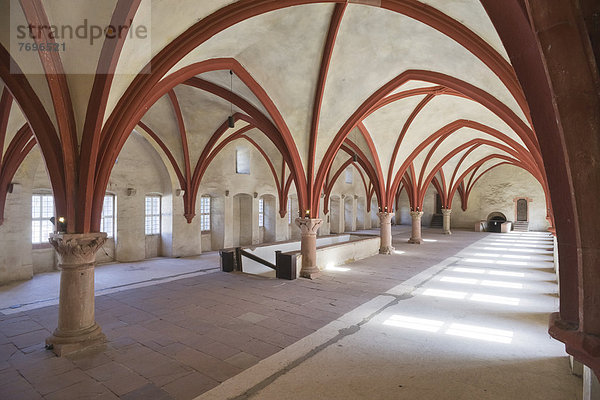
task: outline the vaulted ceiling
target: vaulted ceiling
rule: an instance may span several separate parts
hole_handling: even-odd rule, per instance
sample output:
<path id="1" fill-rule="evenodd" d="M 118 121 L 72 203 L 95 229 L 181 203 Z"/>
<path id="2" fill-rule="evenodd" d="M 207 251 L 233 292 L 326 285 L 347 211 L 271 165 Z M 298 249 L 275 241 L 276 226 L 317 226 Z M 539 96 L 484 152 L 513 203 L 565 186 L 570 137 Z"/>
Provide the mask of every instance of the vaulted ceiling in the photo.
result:
<path id="1" fill-rule="evenodd" d="M 295 181 L 302 208 L 318 214 L 320 194 L 338 168 L 353 158 L 380 204 L 391 207 L 398 190 L 406 188 L 413 207 L 419 206 L 425 191 L 432 182 L 442 193 L 445 206 L 450 208 L 453 194 L 466 188 L 493 167 L 509 162 L 531 172 L 546 190 L 546 179 L 537 141 L 531 125 L 524 96 L 496 31 L 478 0 L 375 0 L 337 1 L 279 0 L 204 1 L 182 0 L 75 2 L 65 0 L 16 2 L 4 1 L 0 21 L 5 26 L 48 20 L 50 25 L 78 24 L 85 17 L 90 25 L 106 26 L 133 19 L 133 25 L 147 24 L 150 35 L 149 40 L 105 40 L 94 46 L 83 46 L 80 40 L 54 39 L 66 45 L 66 51 L 49 53 L 11 50 L 10 30 L 2 29 L 3 63 L 11 57 L 23 72 L 31 91 L 14 94 L 26 117 L 11 116 L 8 131 L 16 132 L 27 117 L 36 138 L 55 134 L 40 147 L 49 158 L 56 140 L 63 147 L 80 147 L 79 167 L 77 199 L 90 199 L 103 190 L 114 161 L 128 135 L 135 129 L 166 155 L 188 195 L 186 213 L 192 218 L 195 192 L 212 157 L 230 141 L 243 138 L 261 150 L 272 168 L 284 199 L 286 182 Z M 65 204 L 69 202 L 69 176 L 53 179 L 65 186 Z M 67 154 L 53 163 L 65 167 L 72 164 Z M 105 66 L 110 74 L 84 74 L 80 71 L 100 71 Z M 227 118 L 233 113 L 236 120 L 235 128 L 228 127 Z M 6 82 L 12 93 L 15 83 Z"/>

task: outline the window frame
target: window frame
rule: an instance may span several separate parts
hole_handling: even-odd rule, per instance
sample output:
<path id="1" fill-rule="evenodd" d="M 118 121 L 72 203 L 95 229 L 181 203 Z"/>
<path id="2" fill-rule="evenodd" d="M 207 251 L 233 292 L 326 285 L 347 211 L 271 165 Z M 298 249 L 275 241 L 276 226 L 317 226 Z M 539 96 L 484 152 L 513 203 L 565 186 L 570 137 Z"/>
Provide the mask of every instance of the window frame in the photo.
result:
<path id="1" fill-rule="evenodd" d="M 258 210 L 258 224 L 259 228 L 264 228 L 264 197 L 260 197 L 259 199 Z"/>
<path id="2" fill-rule="evenodd" d="M 353 173 L 352 166 L 348 166 L 345 171 L 345 183 L 348 184 L 353 184 Z"/>
<path id="3" fill-rule="evenodd" d="M 236 161 L 235 166 L 236 174 L 250 175 L 251 171 L 251 166 L 250 153 L 249 149 L 245 148 L 236 148 Z M 247 168 L 242 168 L 245 166 Z"/>
<path id="4" fill-rule="evenodd" d="M 105 193 L 102 211 L 101 215 L 101 219 L 100 232 L 104 232 L 107 233 L 107 238 L 114 239 L 116 231 L 115 229 L 116 213 L 116 196 L 111 193 Z M 110 198 L 112 211 L 111 215 L 105 215 L 106 209 L 106 204 L 107 198 Z M 105 227 L 105 220 L 110 218 L 111 222 L 111 232 L 106 232 Z"/>
<path id="5" fill-rule="evenodd" d="M 156 236 L 161 234 L 162 230 L 162 195 L 158 194 L 147 194 L 145 197 L 145 236 Z M 152 213 L 148 214 L 148 199 L 158 199 L 158 214 L 153 213 L 155 204 L 151 204 L 151 212 Z M 154 219 L 157 218 L 158 222 L 158 231 L 155 231 L 154 227 L 156 226 Z M 149 217 L 151 220 L 151 230 L 148 229 L 148 221 Z"/>
<path id="6" fill-rule="evenodd" d="M 202 233 L 211 233 L 211 209 L 212 201 L 210 196 L 206 195 L 200 197 L 200 224 Z M 208 201 L 208 204 L 204 204 L 205 201 Z M 204 229 L 207 227 L 209 229 Z"/>
<path id="7" fill-rule="evenodd" d="M 46 230 L 48 234 L 56 232 L 56 227 L 49 221 L 52 217 L 56 218 L 55 203 L 53 193 L 48 191 L 33 191 L 31 198 L 31 243 L 33 248 L 47 248 L 52 247 L 48 241 L 48 236 L 44 242 L 44 223 L 46 223 Z M 50 216 L 44 213 L 44 198 L 51 199 L 52 203 L 51 211 L 52 215 Z M 34 198 L 40 197 L 38 212 L 40 217 L 36 217 L 34 213 Z M 34 224 L 39 223 L 39 234 L 38 238 L 34 239 Z M 39 242 L 35 240 L 39 238 Z"/>

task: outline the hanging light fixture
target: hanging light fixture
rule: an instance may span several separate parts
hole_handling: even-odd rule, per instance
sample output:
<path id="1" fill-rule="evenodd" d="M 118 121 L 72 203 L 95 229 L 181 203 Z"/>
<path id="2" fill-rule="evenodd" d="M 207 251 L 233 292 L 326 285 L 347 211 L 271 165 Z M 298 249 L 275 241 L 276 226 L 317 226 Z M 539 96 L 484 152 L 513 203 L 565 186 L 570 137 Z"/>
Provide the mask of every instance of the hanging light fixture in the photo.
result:
<path id="1" fill-rule="evenodd" d="M 231 107 L 230 111 L 230 115 L 228 118 L 228 125 L 230 128 L 234 128 L 235 126 L 235 122 L 233 116 L 233 105 L 231 101 L 230 102 L 230 107 Z M 230 70 L 230 89 L 233 95 L 233 72 L 234 71 Z"/>

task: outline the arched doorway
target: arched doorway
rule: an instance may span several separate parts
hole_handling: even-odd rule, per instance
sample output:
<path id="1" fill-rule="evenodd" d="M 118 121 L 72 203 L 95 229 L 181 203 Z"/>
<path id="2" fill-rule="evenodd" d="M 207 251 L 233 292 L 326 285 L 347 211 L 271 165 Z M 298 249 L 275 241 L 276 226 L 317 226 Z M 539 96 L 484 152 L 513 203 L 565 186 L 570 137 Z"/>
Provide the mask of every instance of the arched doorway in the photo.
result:
<path id="1" fill-rule="evenodd" d="M 247 194 L 238 194 L 234 196 L 233 203 L 233 246 L 246 246 L 252 244 L 252 205 L 253 199 L 251 195 Z"/>
<path id="2" fill-rule="evenodd" d="M 378 206 L 377 200 L 378 199 L 374 198 L 371 201 L 371 227 L 372 229 L 379 228 L 380 224 L 380 222 L 379 218 L 377 214 L 379 209 Z"/>
<path id="3" fill-rule="evenodd" d="M 210 207 L 211 250 L 218 250 L 224 248 L 225 232 L 225 198 L 222 196 L 211 196 Z"/>
<path id="4" fill-rule="evenodd" d="M 365 199 L 363 197 L 359 197 L 357 200 L 357 207 L 356 228 L 357 230 L 361 230 L 365 229 L 366 215 Z"/>
<path id="5" fill-rule="evenodd" d="M 351 232 L 356 230 L 356 226 L 354 208 L 354 197 L 347 195 L 344 199 L 344 232 Z"/>
<path id="6" fill-rule="evenodd" d="M 259 221 L 260 241 L 268 243 L 276 241 L 276 198 L 272 195 L 263 195 L 259 200 Z M 260 223 L 262 219 L 262 225 Z"/>
<path id="7" fill-rule="evenodd" d="M 519 222 L 526 222 L 529 220 L 528 215 L 528 199 L 524 198 L 520 198 L 516 200 L 516 221 Z"/>
<path id="8" fill-rule="evenodd" d="M 341 233 L 340 224 L 340 214 L 341 216 L 340 207 L 340 198 L 337 196 L 331 196 L 330 201 L 330 233 Z"/>

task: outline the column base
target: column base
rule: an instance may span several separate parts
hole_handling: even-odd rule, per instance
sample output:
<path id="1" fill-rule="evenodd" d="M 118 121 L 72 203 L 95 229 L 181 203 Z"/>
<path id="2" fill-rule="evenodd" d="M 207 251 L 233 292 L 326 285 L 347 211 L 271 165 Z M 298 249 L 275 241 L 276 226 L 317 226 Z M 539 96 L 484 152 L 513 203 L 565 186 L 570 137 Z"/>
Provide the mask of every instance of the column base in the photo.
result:
<path id="1" fill-rule="evenodd" d="M 450 231 L 443 231 L 443 234 L 447 235 L 451 235 L 453 233 Z"/>
<path id="2" fill-rule="evenodd" d="M 300 271 L 300 276 L 304 278 L 311 279 L 311 280 L 316 278 L 320 273 L 321 271 L 316 267 L 314 268 L 308 269 L 304 269 Z"/>
<path id="3" fill-rule="evenodd" d="M 550 315 L 550 319 L 548 333 L 555 339 L 565 344 L 566 352 L 585 366 L 590 367 L 597 377 L 600 375 L 600 338 L 594 335 L 584 333 L 579 331 L 576 324 L 560 320 L 560 313 L 557 312 Z"/>
<path id="4" fill-rule="evenodd" d="M 408 241 L 409 244 L 421 244 L 422 240 L 423 239 L 417 238 L 410 238 Z"/>
<path id="5" fill-rule="evenodd" d="M 99 325 L 96 323 L 89 328 L 79 331 L 66 333 L 56 330 L 52 336 L 46 339 L 46 348 L 53 351 L 56 355 L 60 357 L 104 345 L 106 341 L 106 336 L 103 334 Z"/>
<path id="6" fill-rule="evenodd" d="M 390 255 L 394 253 L 395 248 L 391 246 L 387 246 L 379 249 L 379 254 L 386 255 Z"/>

